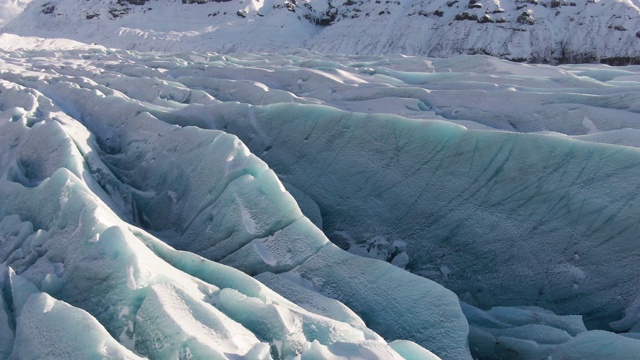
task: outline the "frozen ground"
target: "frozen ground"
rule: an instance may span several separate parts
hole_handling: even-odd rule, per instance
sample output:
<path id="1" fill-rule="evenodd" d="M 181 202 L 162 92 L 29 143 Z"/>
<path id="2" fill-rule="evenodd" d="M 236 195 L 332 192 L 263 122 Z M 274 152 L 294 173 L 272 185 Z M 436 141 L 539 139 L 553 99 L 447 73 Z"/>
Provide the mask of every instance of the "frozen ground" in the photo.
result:
<path id="1" fill-rule="evenodd" d="M 0 36 L 0 257 L 3 267 L 0 320 L 0 357 L 225 358 L 441 358 L 632 359 L 640 353 L 639 256 L 638 232 L 640 173 L 640 67 L 524 65 L 476 55 L 436 60 L 419 57 L 325 56 L 302 50 L 280 55 L 190 53 L 175 55 L 107 49 L 66 40 L 25 38 L 4 34 Z"/>

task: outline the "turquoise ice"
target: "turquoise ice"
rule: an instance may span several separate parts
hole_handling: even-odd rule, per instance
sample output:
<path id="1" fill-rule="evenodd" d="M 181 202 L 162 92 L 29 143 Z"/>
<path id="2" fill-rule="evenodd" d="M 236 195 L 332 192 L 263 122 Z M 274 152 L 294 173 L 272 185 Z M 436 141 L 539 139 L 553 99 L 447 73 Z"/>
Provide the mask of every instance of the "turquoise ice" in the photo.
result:
<path id="1" fill-rule="evenodd" d="M 280 56 L 192 54 L 174 56 L 97 49 L 3 52 L 0 80 L 0 256 L 2 263 L 0 310 L 0 357 L 33 358 L 65 353 L 67 357 L 232 358 L 444 358 L 499 357 L 512 350 L 517 358 L 599 356 L 624 358 L 639 346 L 637 206 L 640 154 L 634 136 L 640 126 L 640 100 L 636 66 L 614 71 L 603 66 L 549 67 L 506 63 L 481 56 L 434 60 L 412 57 L 326 57 L 308 52 Z M 52 330 L 68 321 L 76 337 Z"/>

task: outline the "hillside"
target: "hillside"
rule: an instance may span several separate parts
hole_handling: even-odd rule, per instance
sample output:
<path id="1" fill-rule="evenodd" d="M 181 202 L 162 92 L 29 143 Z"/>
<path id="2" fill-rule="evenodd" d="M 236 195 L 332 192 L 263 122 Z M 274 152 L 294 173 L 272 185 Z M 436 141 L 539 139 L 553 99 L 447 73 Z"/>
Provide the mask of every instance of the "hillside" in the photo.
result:
<path id="1" fill-rule="evenodd" d="M 326 53 L 362 55 L 398 54 L 449 57 L 459 54 L 484 54 L 511 60 L 541 63 L 566 63 L 601 62 L 618 65 L 640 63 L 640 0 L 573 0 L 516 0 L 512 1 L 486 0 L 335 1 L 327 0 L 251 0 L 243 1 L 207 0 L 158 1 L 154 0 L 83 1 L 63 0 L 0 0 L 0 31 L 26 36 L 61 37 L 118 48 L 169 52 L 210 51 L 221 53 L 241 52 L 286 52 L 300 48 Z"/>

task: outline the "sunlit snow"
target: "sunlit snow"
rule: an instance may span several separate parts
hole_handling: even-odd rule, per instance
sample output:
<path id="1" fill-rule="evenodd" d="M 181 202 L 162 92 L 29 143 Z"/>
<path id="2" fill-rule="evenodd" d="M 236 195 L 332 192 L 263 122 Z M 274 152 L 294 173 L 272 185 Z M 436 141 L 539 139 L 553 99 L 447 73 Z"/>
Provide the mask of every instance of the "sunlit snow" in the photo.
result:
<path id="1" fill-rule="evenodd" d="M 215 51 L 220 53 L 255 52 L 281 53 L 299 48 L 328 53 L 371 55 L 402 54 L 448 57 L 460 54 L 485 54 L 512 60 L 551 63 L 600 62 L 627 64 L 640 62 L 640 42 L 637 37 L 640 26 L 640 0 L 634 0 L 401 0 L 370 1 L 288 0 L 175 0 L 167 1 L 133 0 L 106 1 L 102 0 L 0 0 L 0 31 L 24 36 L 59 37 L 124 49 L 147 51 L 198 52 Z"/>

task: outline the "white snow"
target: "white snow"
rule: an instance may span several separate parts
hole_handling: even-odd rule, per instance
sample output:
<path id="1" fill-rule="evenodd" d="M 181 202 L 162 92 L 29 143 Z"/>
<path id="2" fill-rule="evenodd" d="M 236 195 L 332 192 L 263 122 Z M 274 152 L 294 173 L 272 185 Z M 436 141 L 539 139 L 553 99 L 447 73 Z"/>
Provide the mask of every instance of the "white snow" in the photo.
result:
<path id="1" fill-rule="evenodd" d="M 24 11 L 27 6 L 32 0 L 2 0 L 0 3 L 0 27 L 1 27 L 12 21 L 20 15 Z"/>
<path id="2" fill-rule="evenodd" d="M 145 0 L 138 6 L 126 1 L 119 2 L 59 0 L 54 2 L 43 0 L 1 0 L 0 5 L 0 31 L 5 33 L 52 38 L 62 38 L 130 50 L 185 52 L 191 51 L 228 53 L 244 51 L 289 53 L 299 48 L 322 52 L 366 55 L 397 54 L 449 57 L 459 54 L 489 54 L 504 58 L 548 63 L 595 62 L 605 59 L 622 62 L 636 61 L 640 55 L 640 45 L 636 34 L 640 28 L 640 10 L 636 1 L 626 0 L 595 1 L 591 0 L 560 1 L 555 7 L 552 0 L 524 1 L 479 0 L 474 2 L 441 0 L 433 1 L 416 0 L 398 1 L 355 1 L 333 2 L 325 0 L 300 0 L 296 2 L 281 0 L 213 1 L 200 4 L 186 4 L 180 1 L 158 2 Z M 526 11 L 534 24 L 519 20 Z M 344 81 L 359 81 L 348 77 Z"/>

